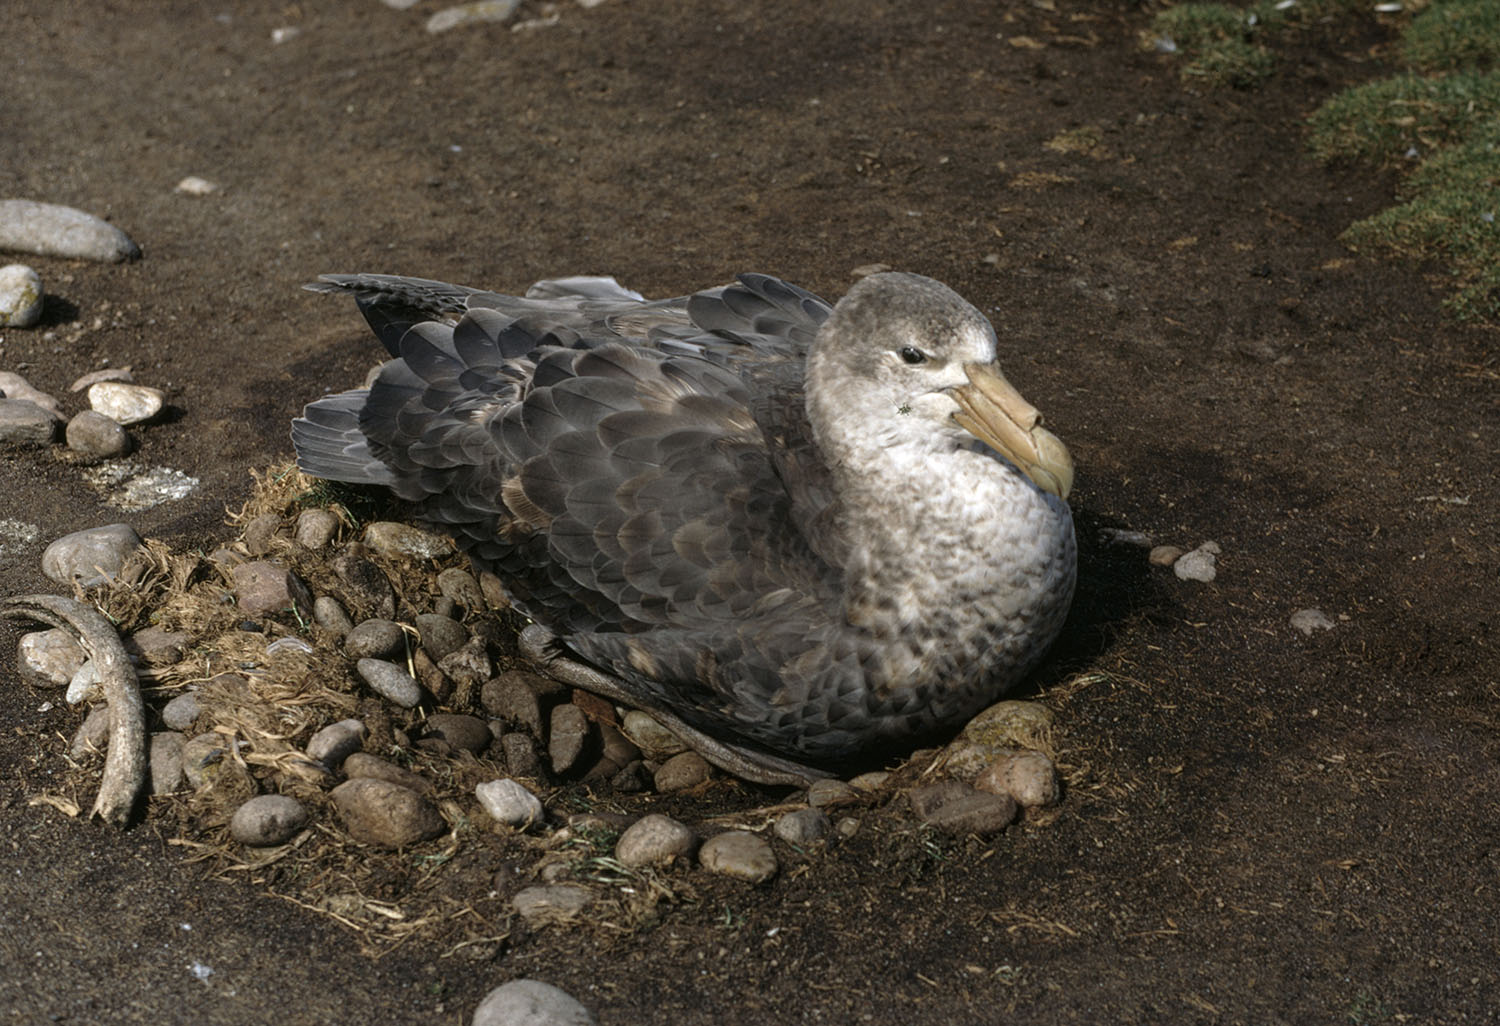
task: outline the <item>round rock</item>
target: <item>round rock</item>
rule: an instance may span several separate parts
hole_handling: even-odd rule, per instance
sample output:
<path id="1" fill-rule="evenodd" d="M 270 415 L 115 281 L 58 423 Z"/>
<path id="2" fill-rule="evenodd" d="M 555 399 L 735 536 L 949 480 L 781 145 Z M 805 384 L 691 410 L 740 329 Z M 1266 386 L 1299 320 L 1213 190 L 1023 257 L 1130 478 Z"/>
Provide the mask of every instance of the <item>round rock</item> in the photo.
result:
<path id="1" fill-rule="evenodd" d="M 662 814 L 650 814 L 638 821 L 622 833 L 616 844 L 615 855 L 620 862 L 632 868 L 669 863 L 675 859 L 690 857 L 697 843 L 697 837 L 691 828 Z"/>
<path id="2" fill-rule="evenodd" d="M 389 558 L 422 560 L 437 559 L 450 554 L 454 551 L 454 544 L 450 539 L 397 522 L 374 522 L 367 526 L 362 536 L 365 544 L 372 550 Z"/>
<path id="3" fill-rule="evenodd" d="M 709 871 L 754 883 L 762 883 L 774 876 L 779 868 L 774 852 L 766 840 L 749 831 L 733 830 L 713 836 L 703 843 L 699 853 L 699 861 Z"/>
<path id="4" fill-rule="evenodd" d="M 68 447 L 74 451 L 84 455 L 100 458 L 111 458 L 123 455 L 128 452 L 131 446 L 130 437 L 123 426 L 109 417 L 92 410 L 85 410 L 73 417 L 66 426 L 65 436 Z"/>
<path id="5" fill-rule="evenodd" d="M 382 659 L 391 657 L 402 651 L 404 646 L 404 633 L 401 627 L 393 621 L 381 618 L 370 618 L 353 627 L 344 638 L 344 648 L 347 655 L 355 659 L 373 658 Z"/>
<path id="6" fill-rule="evenodd" d="M 64 258 L 116 262 L 139 259 L 141 250 L 123 231 L 100 218 L 75 208 L 23 199 L 0 200 L 0 249 Z"/>
<path id="7" fill-rule="evenodd" d="M 497 779 L 478 784 L 475 789 L 477 799 L 488 814 L 498 822 L 523 830 L 542 820 L 544 813 L 541 801 L 517 781 L 510 779 Z"/>
<path id="8" fill-rule="evenodd" d="M 531 926 L 572 921 L 592 901 L 593 895 L 586 887 L 564 884 L 551 884 L 540 886 L 528 887 L 518 892 L 512 899 L 512 907 Z"/>
<path id="9" fill-rule="evenodd" d="M 153 795 L 165 795 L 179 790 L 184 784 L 184 754 L 186 737 L 177 731 L 156 732 L 150 736 L 148 761 L 151 791 Z"/>
<path id="10" fill-rule="evenodd" d="M 414 621 L 420 637 L 422 646 L 434 663 L 439 663 L 447 656 L 463 647 L 468 639 L 468 634 L 462 625 L 450 617 L 433 613 L 419 614 Z"/>
<path id="11" fill-rule="evenodd" d="M 360 842 L 387 849 L 400 848 L 436 837 L 446 830 L 446 823 L 436 808 L 416 792 L 384 780 L 372 778 L 356 778 L 339 785 L 330 794 L 349 834 Z"/>
<path id="12" fill-rule="evenodd" d="M 160 711 L 163 724 L 176 731 L 186 731 L 192 729 L 202 711 L 196 691 L 189 691 L 178 695 L 165 704 Z"/>
<path id="13" fill-rule="evenodd" d="M 40 320 L 44 305 L 44 293 L 41 278 L 33 268 L 21 264 L 11 264 L 0 268 L 0 327 L 24 328 L 33 326 Z"/>
<path id="14" fill-rule="evenodd" d="M 19 640 L 17 651 L 17 669 L 23 681 L 35 687 L 52 688 L 68 686 L 77 672 L 87 661 L 86 653 L 70 633 L 58 627 L 25 634 Z"/>
<path id="15" fill-rule="evenodd" d="M 648 714 L 638 710 L 632 710 L 626 713 L 621 725 L 622 731 L 640 750 L 645 758 L 660 762 L 687 751 L 688 747 L 679 737 Z"/>
<path id="16" fill-rule="evenodd" d="M 777 837 L 792 845 L 805 845 L 814 843 L 827 837 L 832 830 L 832 823 L 828 815 L 818 808 L 807 808 L 786 813 L 775 821 L 773 830 Z"/>
<path id="17" fill-rule="evenodd" d="M 481 690 L 481 701 L 486 712 L 510 725 L 519 726 L 538 739 L 542 736 L 542 717 L 537 691 L 527 684 L 527 675 L 520 671 L 510 671 L 484 684 Z"/>
<path id="18" fill-rule="evenodd" d="M 230 821 L 231 836 L 240 844 L 253 847 L 268 847 L 285 843 L 297 834 L 308 822 L 308 812 L 301 802 L 288 796 L 269 794 L 250 798 L 236 810 Z"/>
<path id="19" fill-rule="evenodd" d="M 356 668 L 359 675 L 374 691 L 403 708 L 413 708 L 420 704 L 423 695 L 422 688 L 413 677 L 392 663 L 370 658 L 362 658 L 357 661 Z"/>
<path id="20" fill-rule="evenodd" d="M 322 728 L 313 735 L 304 750 L 309 758 L 322 764 L 330 770 L 338 770 L 349 757 L 360 750 L 367 735 L 367 728 L 360 720 L 351 718 L 336 722 Z"/>
<path id="21" fill-rule="evenodd" d="M 49 446 L 56 435 L 58 421 L 54 414 L 30 400 L 5 398 L 0 398 L 0 444 L 19 446 Z"/>
<path id="22" fill-rule="evenodd" d="M 475 1010 L 471 1026 L 596 1026 L 596 1020 L 584 1006 L 565 992 L 551 985 L 536 980 L 522 979 L 509 982 L 491 991 Z"/>
<path id="23" fill-rule="evenodd" d="M 311 550 L 320 550 L 326 547 L 332 540 L 337 531 L 339 521 L 336 515 L 325 509 L 306 509 L 298 515 L 294 531 L 294 540 L 298 545 Z"/>
<path id="24" fill-rule="evenodd" d="M 687 790 L 707 781 L 711 775 L 711 766 L 699 753 L 690 751 L 672 757 L 657 770 L 654 776 L 655 787 L 659 792 L 668 793 Z"/>
<path id="25" fill-rule="evenodd" d="M 1047 756 L 1039 752 L 1015 752 L 1000 758 L 982 772 L 973 784 L 976 790 L 996 794 L 1007 795 L 1023 808 L 1035 808 L 1055 804 L 1060 796 L 1055 766 Z"/>
<path id="26" fill-rule="evenodd" d="M 314 600 L 313 615 L 315 622 L 320 626 L 343 638 L 352 630 L 354 625 L 338 600 L 328 596 L 320 596 Z"/>
<path id="27" fill-rule="evenodd" d="M 159 389 L 132 383 L 107 381 L 94 383 L 88 388 L 87 397 L 92 410 L 107 417 L 121 425 L 128 425 L 148 421 L 162 411 L 165 401 L 165 393 Z"/>
<path id="28" fill-rule="evenodd" d="M 293 573 L 284 567 L 267 561 L 252 561 L 235 566 L 231 571 L 236 601 L 241 611 L 248 617 L 258 617 L 283 611 L 295 610 L 298 616 L 305 619 L 311 616 L 313 599 L 305 584 Z"/>
<path id="29" fill-rule="evenodd" d="M 1197 548 L 1180 556 L 1172 565 L 1173 572 L 1180 579 L 1208 583 L 1216 579 L 1216 557 L 1220 550 L 1215 542 L 1206 542 Z"/>
<path id="30" fill-rule="evenodd" d="M 430 794 L 434 785 L 419 774 L 373 755 L 362 752 L 353 752 L 342 761 L 341 770 L 349 779 L 370 778 L 383 780 L 425 795 Z"/>
<path id="31" fill-rule="evenodd" d="M 495 739 L 486 721 L 466 714 L 436 713 L 427 718 L 428 734 L 440 738 L 454 749 L 466 751 L 476 755 L 483 753 Z"/>

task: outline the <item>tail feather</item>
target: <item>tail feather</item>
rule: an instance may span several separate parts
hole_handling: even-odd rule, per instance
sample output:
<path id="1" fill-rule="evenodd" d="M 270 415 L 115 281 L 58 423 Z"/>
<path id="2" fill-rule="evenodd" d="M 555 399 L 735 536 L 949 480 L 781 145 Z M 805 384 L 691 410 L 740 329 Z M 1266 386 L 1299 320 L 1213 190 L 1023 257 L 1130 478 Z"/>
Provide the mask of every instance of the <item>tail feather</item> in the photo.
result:
<path id="1" fill-rule="evenodd" d="M 307 406 L 302 417 L 293 421 L 292 436 L 299 469 L 310 476 L 354 484 L 393 486 L 397 481 L 390 468 L 373 456 L 367 440 L 359 428 L 359 414 L 368 396 L 368 391 L 361 389 L 327 397 Z"/>

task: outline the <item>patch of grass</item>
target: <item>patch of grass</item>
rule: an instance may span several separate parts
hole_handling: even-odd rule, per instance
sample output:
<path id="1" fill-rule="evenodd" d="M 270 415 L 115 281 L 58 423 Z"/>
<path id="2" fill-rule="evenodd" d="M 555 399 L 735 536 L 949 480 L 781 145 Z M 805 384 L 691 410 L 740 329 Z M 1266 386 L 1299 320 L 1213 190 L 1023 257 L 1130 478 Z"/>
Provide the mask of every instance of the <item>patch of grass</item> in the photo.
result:
<path id="1" fill-rule="evenodd" d="M 1317 159 L 1355 158 L 1388 165 L 1403 160 L 1414 147 L 1421 154 L 1460 142 L 1500 114 L 1500 71 L 1484 73 L 1469 71 L 1438 77 L 1404 74 L 1346 90 L 1331 99 L 1312 115 L 1310 145 Z"/>
<path id="2" fill-rule="evenodd" d="M 1359 0 L 1265 0 L 1243 7 L 1214 2 L 1181 4 L 1165 9 L 1154 18 L 1148 44 L 1157 49 L 1181 54 L 1184 60 L 1180 72 L 1183 78 L 1218 86 L 1251 88 L 1272 74 L 1278 60 L 1269 45 L 1290 30 L 1341 13 L 1364 9 Z"/>
<path id="3" fill-rule="evenodd" d="M 1500 58 L 1500 4 L 1493 0 L 1448 0 L 1433 5 L 1413 20 L 1403 36 L 1403 58 L 1408 65 L 1422 71 L 1447 71 L 1462 67 L 1489 68 Z"/>

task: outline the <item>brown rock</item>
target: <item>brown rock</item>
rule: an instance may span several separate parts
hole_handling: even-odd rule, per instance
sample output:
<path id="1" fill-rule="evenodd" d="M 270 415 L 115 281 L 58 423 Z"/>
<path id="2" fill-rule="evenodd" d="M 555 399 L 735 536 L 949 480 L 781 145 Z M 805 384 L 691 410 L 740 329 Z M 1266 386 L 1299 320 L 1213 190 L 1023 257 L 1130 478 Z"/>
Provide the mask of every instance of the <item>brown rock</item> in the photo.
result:
<path id="1" fill-rule="evenodd" d="M 711 775 L 711 767 L 703 757 L 696 752 L 688 751 L 672 757 L 665 762 L 655 773 L 654 780 L 657 791 L 667 793 L 687 790 L 707 781 Z"/>
<path id="2" fill-rule="evenodd" d="M 482 754 L 494 739 L 487 722 L 476 717 L 462 714 L 437 713 L 428 717 L 427 724 L 431 736 L 439 737 L 454 749 L 467 751 L 476 755 Z"/>
<path id="3" fill-rule="evenodd" d="M 311 618 L 313 599 L 311 593 L 297 577 L 285 568 L 266 561 L 254 561 L 235 566 L 231 572 L 237 603 L 244 614 L 252 618 L 295 609 L 299 617 L 306 619 Z"/>
<path id="4" fill-rule="evenodd" d="M 433 783 L 419 774 L 376 756 L 362 752 L 355 752 L 343 760 L 341 769 L 350 780 L 363 778 L 383 780 L 423 795 L 430 795 L 433 789 Z"/>
<path id="5" fill-rule="evenodd" d="M 446 831 L 446 823 L 435 807 L 415 791 L 378 778 L 365 777 L 352 779 L 332 790 L 331 796 L 348 832 L 360 842 L 387 849 L 400 848 L 436 837 Z"/>
<path id="6" fill-rule="evenodd" d="M 534 676 L 518 671 L 510 671 L 484 684 L 481 691 L 481 702 L 488 713 L 510 725 L 519 727 L 531 733 L 536 739 L 542 737 L 542 717 L 537 692 L 529 685 L 528 678 Z"/>
<path id="7" fill-rule="evenodd" d="M 581 710 L 568 702 L 554 707 L 549 721 L 548 754 L 553 772 L 560 774 L 568 772 L 580 759 L 591 737 L 590 723 Z"/>

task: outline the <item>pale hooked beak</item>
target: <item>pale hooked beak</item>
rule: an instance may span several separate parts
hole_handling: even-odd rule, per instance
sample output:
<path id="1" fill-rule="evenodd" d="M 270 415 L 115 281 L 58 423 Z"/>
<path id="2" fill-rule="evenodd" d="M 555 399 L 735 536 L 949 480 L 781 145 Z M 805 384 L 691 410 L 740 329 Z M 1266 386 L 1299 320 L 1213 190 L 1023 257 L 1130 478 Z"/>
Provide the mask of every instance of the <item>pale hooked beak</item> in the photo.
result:
<path id="1" fill-rule="evenodd" d="M 992 448 L 1019 469 L 1041 489 L 1066 500 L 1072 486 L 1074 474 L 1072 460 L 1064 444 L 1054 435 L 1041 426 L 1042 416 L 1005 378 L 989 365 L 973 363 L 964 366 L 970 384 L 949 390 L 961 409 L 952 416 L 957 424 Z"/>

